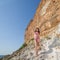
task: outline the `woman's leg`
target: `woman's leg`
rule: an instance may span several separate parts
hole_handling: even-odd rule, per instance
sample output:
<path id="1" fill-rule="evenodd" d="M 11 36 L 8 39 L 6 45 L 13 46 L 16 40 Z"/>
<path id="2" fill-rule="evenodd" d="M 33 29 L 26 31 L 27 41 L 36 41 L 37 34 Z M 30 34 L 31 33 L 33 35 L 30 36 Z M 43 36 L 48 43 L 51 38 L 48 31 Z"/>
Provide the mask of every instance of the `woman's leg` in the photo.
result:
<path id="1" fill-rule="evenodd" d="M 35 49 L 36 57 L 38 54 L 38 47 L 36 39 L 35 41 Z"/>
<path id="2" fill-rule="evenodd" d="M 41 48 L 40 37 L 37 41 L 38 50 L 41 50 Z"/>

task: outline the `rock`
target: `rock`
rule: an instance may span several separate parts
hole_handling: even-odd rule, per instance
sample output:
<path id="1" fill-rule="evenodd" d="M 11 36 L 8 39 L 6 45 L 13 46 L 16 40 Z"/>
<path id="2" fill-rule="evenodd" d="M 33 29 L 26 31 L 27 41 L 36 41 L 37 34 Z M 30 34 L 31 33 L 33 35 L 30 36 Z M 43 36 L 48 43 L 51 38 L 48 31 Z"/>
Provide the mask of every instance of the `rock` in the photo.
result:
<path id="1" fill-rule="evenodd" d="M 56 27 L 54 31 L 52 31 L 52 33 L 48 34 L 48 37 L 50 37 L 50 39 L 46 37 L 40 39 L 44 41 L 40 41 L 41 44 L 42 44 L 41 47 L 43 48 L 41 50 L 38 50 L 38 56 L 37 57 L 35 56 L 35 49 L 34 49 L 35 48 L 34 46 L 33 43 L 28 44 L 26 47 L 20 51 L 18 50 L 18 53 L 16 52 L 14 54 L 10 55 L 10 56 L 6 57 L 6 60 L 59 60 L 59 57 L 60 57 L 60 37 L 57 36 L 56 34 L 59 34 L 56 31 L 60 32 L 58 30 L 60 29 L 58 26 L 59 26 L 60 23 Z M 44 45 L 42 46 L 42 45 Z M 30 41 L 31 42 L 31 41 Z M 33 48 L 32 48 L 33 47 Z M 15 54 L 15 55 L 14 55 Z"/>
<path id="2" fill-rule="evenodd" d="M 5 57 L 0 60 L 59 60 L 60 58 L 60 0 L 41 0 L 41 1 L 38 7 L 34 16 L 33 21 L 32 19 L 26 29 L 25 34 L 25 43 L 27 43 L 27 46 L 25 47 L 21 50 L 19 50 L 19 49 L 10 55 L 5 58 Z M 34 47 L 35 49 L 34 45 L 33 32 L 37 26 L 38 26 L 41 32 L 40 35 L 40 42 L 41 50 L 38 50 L 38 55 L 36 58 L 35 54 L 35 50 Z"/>
<path id="3" fill-rule="evenodd" d="M 38 7 L 34 16 L 33 20 L 31 20 L 31 21 L 27 27 L 25 33 L 25 42 L 28 43 L 30 39 L 31 40 L 33 37 L 33 33 L 35 32 L 33 32 L 37 26 L 39 27 L 41 32 L 40 36 L 44 36 L 52 31 L 50 31 L 53 27 L 57 26 L 57 25 L 60 21 L 60 0 L 41 0 L 41 1 Z"/>

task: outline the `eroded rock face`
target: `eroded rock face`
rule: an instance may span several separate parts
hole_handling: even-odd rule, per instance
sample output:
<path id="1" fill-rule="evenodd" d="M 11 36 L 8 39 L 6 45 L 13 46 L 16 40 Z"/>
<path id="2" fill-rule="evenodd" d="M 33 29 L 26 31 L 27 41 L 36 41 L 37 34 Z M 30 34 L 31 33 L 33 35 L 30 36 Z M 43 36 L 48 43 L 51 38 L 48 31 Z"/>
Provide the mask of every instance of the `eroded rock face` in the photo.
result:
<path id="1" fill-rule="evenodd" d="M 9 56 L 5 59 L 3 60 L 59 60 L 60 58 L 60 22 L 54 29 L 53 31 L 43 38 L 42 37 L 40 43 L 41 47 L 40 45 L 41 49 L 41 51 L 39 48 L 38 55 L 36 58 L 35 53 L 35 49 L 33 40 L 31 40 L 29 44 L 24 48 L 20 51 L 18 49 L 18 52 L 14 52 L 13 54 Z"/>
<path id="2" fill-rule="evenodd" d="M 26 30 L 25 35 L 25 42 L 28 43 L 29 39 L 30 41 L 32 37 L 33 39 L 33 35 L 34 29 L 38 26 L 40 28 L 41 34 L 40 35 L 42 36 L 49 33 L 49 30 L 56 26 L 60 21 L 60 0 L 41 0 L 41 1 L 36 11 L 36 13 L 33 19 L 30 23 Z"/>
<path id="3" fill-rule="evenodd" d="M 25 36 L 25 42 L 28 43 L 28 41 L 32 39 L 33 38 L 33 34 L 34 30 L 37 26 L 39 27 L 41 32 L 40 36 L 45 36 L 43 37 L 42 37 L 40 42 L 41 46 L 41 50 L 39 50 L 38 54 L 40 55 L 36 57 L 35 56 L 34 43 L 35 42 L 31 41 L 30 42 L 26 47 L 21 50 L 18 50 L 12 54 L 8 57 L 7 58 L 6 60 L 59 60 L 60 58 L 60 22 L 59 24 L 60 20 L 60 0 L 41 0 L 41 2 L 38 7 L 35 15 L 33 19 L 32 21 L 31 19 L 31 21 L 26 29 Z"/>

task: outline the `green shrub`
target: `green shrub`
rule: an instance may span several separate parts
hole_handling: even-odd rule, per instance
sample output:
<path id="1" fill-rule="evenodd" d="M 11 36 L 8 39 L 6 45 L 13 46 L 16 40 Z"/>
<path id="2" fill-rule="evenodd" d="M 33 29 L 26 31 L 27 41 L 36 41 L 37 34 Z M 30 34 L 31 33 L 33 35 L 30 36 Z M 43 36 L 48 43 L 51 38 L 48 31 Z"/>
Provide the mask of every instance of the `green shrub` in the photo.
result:
<path id="1" fill-rule="evenodd" d="M 34 40 L 34 38 L 33 38 L 30 40 Z"/>
<path id="2" fill-rule="evenodd" d="M 27 44 L 25 42 L 20 48 L 20 50 L 27 46 Z"/>

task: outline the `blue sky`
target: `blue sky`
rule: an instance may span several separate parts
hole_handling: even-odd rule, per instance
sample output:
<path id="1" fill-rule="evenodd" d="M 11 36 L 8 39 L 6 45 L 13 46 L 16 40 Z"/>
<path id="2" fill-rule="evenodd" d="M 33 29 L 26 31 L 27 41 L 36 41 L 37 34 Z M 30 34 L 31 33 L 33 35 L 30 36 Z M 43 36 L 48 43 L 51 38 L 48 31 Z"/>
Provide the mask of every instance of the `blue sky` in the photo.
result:
<path id="1" fill-rule="evenodd" d="M 24 40 L 24 36 L 25 30 L 31 19 L 33 18 L 36 11 L 36 9 L 38 6 L 40 2 L 40 0 L 0 0 L 0 55 L 4 55 L 9 54 L 18 49 L 18 47 L 19 49 L 22 44 L 23 44 Z"/>

